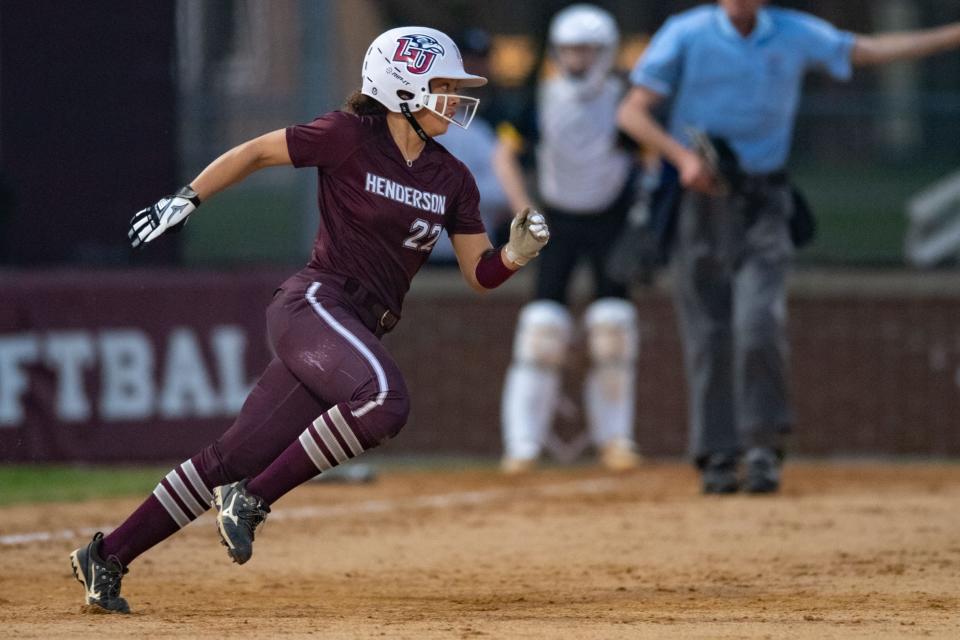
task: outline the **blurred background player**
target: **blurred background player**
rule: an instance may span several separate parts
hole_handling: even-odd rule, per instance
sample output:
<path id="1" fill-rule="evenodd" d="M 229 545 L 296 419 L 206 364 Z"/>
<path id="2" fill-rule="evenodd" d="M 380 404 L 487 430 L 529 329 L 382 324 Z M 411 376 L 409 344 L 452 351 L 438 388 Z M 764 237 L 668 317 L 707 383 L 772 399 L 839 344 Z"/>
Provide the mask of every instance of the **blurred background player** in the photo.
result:
<path id="1" fill-rule="evenodd" d="M 277 288 L 267 311 L 268 333 L 275 356 L 246 399 L 233 425 L 211 444 L 169 472 L 143 504 L 106 538 L 98 532 L 90 543 L 70 554 L 75 577 L 84 585 L 86 603 L 93 611 L 130 612 L 119 586 L 129 564 L 142 553 L 187 525 L 213 505 L 221 540 L 233 560 L 241 565 L 250 559 L 256 529 L 270 513 L 270 505 L 293 488 L 395 436 L 406 422 L 411 402 L 402 373 L 379 339 L 397 324 L 410 283 L 443 230 L 452 235 L 454 249 L 466 282 L 478 292 L 496 287 L 536 255 L 550 237 L 541 213 L 519 211 L 506 246 L 493 249 L 479 217 L 477 188 L 467 169 L 432 138 L 446 132 L 450 124 L 468 127 L 477 101 L 456 92 L 487 83 L 485 78 L 465 72 L 455 43 L 440 31 L 422 27 L 402 27 L 382 33 L 370 46 L 363 62 L 362 89 L 348 99 L 348 110 L 328 113 L 310 123 L 273 131 L 232 149 L 211 163 L 186 187 L 135 214 L 128 233 L 134 248 L 153 241 L 167 231 L 180 229 L 200 203 L 267 166 L 311 167 L 317 169 L 320 225 L 309 264 Z"/>
<path id="2" fill-rule="evenodd" d="M 716 5 L 698 7 L 670 18 L 656 34 L 630 77 L 634 86 L 619 112 L 620 127 L 642 143 L 659 151 L 677 167 L 685 193 L 681 200 L 673 253 L 674 295 L 684 348 L 688 393 L 690 453 L 701 472 L 704 493 L 754 492 L 762 493 L 778 491 L 786 436 L 795 420 L 788 399 L 786 274 L 795 254 L 788 227 L 794 206 L 785 169 L 803 78 L 807 70 L 820 69 L 839 80 L 849 79 L 853 67 L 921 57 L 960 46 L 960 26 L 954 25 L 933 30 L 866 36 L 845 32 L 810 14 L 765 6 L 765 0 L 720 0 Z M 693 129 L 729 142 L 746 176 L 734 190 L 722 194 L 705 158 L 691 150 Z M 667 98 L 671 99 L 669 133 L 660 126 L 650 111 Z M 739 456 L 745 451 L 746 474 L 742 480 L 738 474 Z"/>
<path id="3" fill-rule="evenodd" d="M 497 144 L 497 138 L 494 126 L 501 118 L 494 86 L 489 83 L 472 93 L 479 101 L 477 112 L 469 128 L 452 127 L 443 137 L 443 146 L 467 166 L 476 181 L 480 196 L 480 214 L 488 233 L 494 239 L 504 236 L 512 216 L 510 205 L 493 167 L 493 157 Z M 465 67 L 484 77 L 490 77 L 490 65 L 491 37 L 485 30 L 475 27 L 464 30 L 456 39 L 462 55 Z M 444 234 L 439 238 L 430 255 L 430 264 L 456 264 L 456 256 L 448 236 Z"/>
<path id="4" fill-rule="evenodd" d="M 521 310 L 516 328 L 512 362 L 507 373 L 502 401 L 503 471 L 516 474 L 531 469 L 541 453 L 560 400 L 562 371 L 577 333 L 569 307 L 569 286 L 576 267 L 584 258 L 592 269 L 595 299 L 582 316 L 584 339 L 592 364 L 585 382 L 584 401 L 589 432 L 605 466 L 617 470 L 635 467 L 639 460 L 633 438 L 635 370 L 638 348 L 638 334 L 635 307 L 627 298 L 627 288 L 607 277 L 604 266 L 610 246 L 620 232 L 633 199 L 634 157 L 624 144 L 615 119 L 616 109 L 626 90 L 625 82 L 612 73 L 619 40 L 617 24 L 611 14 L 591 4 L 577 4 L 560 11 L 552 20 L 549 31 L 549 54 L 557 73 L 538 86 L 534 115 L 502 133 L 494 164 L 512 206 L 524 208 L 540 202 L 551 225 L 552 240 L 539 261 L 534 299 Z M 520 160 L 521 152 L 533 152 L 536 177 L 536 196 L 529 194 Z"/>

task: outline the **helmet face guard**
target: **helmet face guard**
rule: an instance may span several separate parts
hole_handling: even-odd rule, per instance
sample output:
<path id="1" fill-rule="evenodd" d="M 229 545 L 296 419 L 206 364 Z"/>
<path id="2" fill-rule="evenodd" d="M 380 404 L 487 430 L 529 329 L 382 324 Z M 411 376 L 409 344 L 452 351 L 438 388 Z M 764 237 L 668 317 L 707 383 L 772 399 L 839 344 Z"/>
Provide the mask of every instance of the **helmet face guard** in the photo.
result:
<path id="1" fill-rule="evenodd" d="M 461 88 L 479 87 L 487 83 L 487 78 L 467 73 L 464 69 L 461 54 L 452 39 L 442 32 L 426 27 L 401 27 L 385 32 L 376 38 L 365 55 L 362 71 L 362 93 L 376 99 L 390 111 L 403 113 L 414 126 L 412 113 L 426 108 L 447 121 L 464 128 L 468 127 L 474 116 L 479 102 L 476 98 L 451 94 L 433 94 L 430 87 L 431 79 L 446 79 L 456 81 Z"/>
<path id="2" fill-rule="evenodd" d="M 423 106 L 445 120 L 462 128 L 467 129 L 475 116 L 479 103 L 477 98 L 452 94 L 437 94 L 429 93 L 423 96 Z"/>

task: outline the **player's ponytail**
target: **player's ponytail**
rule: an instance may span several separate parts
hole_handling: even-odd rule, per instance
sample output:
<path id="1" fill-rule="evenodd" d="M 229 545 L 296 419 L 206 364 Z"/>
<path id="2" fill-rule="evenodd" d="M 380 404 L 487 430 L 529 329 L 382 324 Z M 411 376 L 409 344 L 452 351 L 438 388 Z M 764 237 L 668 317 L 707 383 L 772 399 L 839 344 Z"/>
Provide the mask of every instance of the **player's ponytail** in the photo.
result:
<path id="1" fill-rule="evenodd" d="M 369 96 L 362 94 L 360 90 L 356 90 L 345 100 L 345 110 L 358 116 L 383 115 L 387 114 L 387 108 L 378 101 Z"/>

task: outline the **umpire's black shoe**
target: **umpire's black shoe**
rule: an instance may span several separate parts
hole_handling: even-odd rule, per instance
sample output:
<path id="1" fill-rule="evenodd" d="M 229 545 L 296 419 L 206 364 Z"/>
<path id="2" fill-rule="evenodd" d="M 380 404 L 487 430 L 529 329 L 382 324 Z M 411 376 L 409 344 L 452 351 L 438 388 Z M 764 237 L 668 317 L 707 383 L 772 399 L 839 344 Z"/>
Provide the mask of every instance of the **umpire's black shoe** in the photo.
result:
<path id="1" fill-rule="evenodd" d="M 745 457 L 746 472 L 745 470 L 744 488 L 747 492 L 757 494 L 775 493 L 779 490 L 781 480 L 782 454 L 772 448 L 758 447 L 749 449 Z"/>
<path id="2" fill-rule="evenodd" d="M 737 457 L 730 454 L 711 454 L 702 464 L 701 473 L 703 494 L 729 494 L 737 492 L 739 485 L 737 474 Z"/>
<path id="3" fill-rule="evenodd" d="M 247 479 L 227 485 L 216 487 L 213 492 L 213 505 L 217 513 L 216 518 L 221 541 L 227 548 L 228 553 L 235 563 L 242 564 L 248 561 L 252 555 L 252 547 L 256 529 L 266 518 L 270 511 L 269 506 L 259 497 L 249 493 L 246 489 Z"/>
<path id="4" fill-rule="evenodd" d="M 115 557 L 105 560 L 100 557 L 99 548 L 104 534 L 97 532 L 90 543 L 73 551 L 70 556 L 74 576 L 84 586 L 85 592 L 86 611 L 92 613 L 131 613 L 127 601 L 120 594 L 122 576 L 128 572 Z"/>

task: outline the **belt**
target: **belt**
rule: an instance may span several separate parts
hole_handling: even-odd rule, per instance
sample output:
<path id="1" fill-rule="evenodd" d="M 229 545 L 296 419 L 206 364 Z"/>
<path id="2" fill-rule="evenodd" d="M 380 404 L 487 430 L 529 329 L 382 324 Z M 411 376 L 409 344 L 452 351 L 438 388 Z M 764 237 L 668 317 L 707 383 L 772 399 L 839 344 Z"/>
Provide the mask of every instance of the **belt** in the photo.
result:
<path id="1" fill-rule="evenodd" d="M 400 320 L 399 316 L 382 304 L 354 278 L 347 278 L 344 283 L 344 290 L 357 304 L 370 313 L 376 323 L 375 330 L 376 335 L 382 335 L 393 330 Z"/>
<path id="2" fill-rule="evenodd" d="M 784 169 L 770 173 L 756 174 L 743 174 L 740 185 L 742 190 L 749 191 L 768 186 L 782 186 L 788 184 L 789 180 L 788 174 Z"/>

